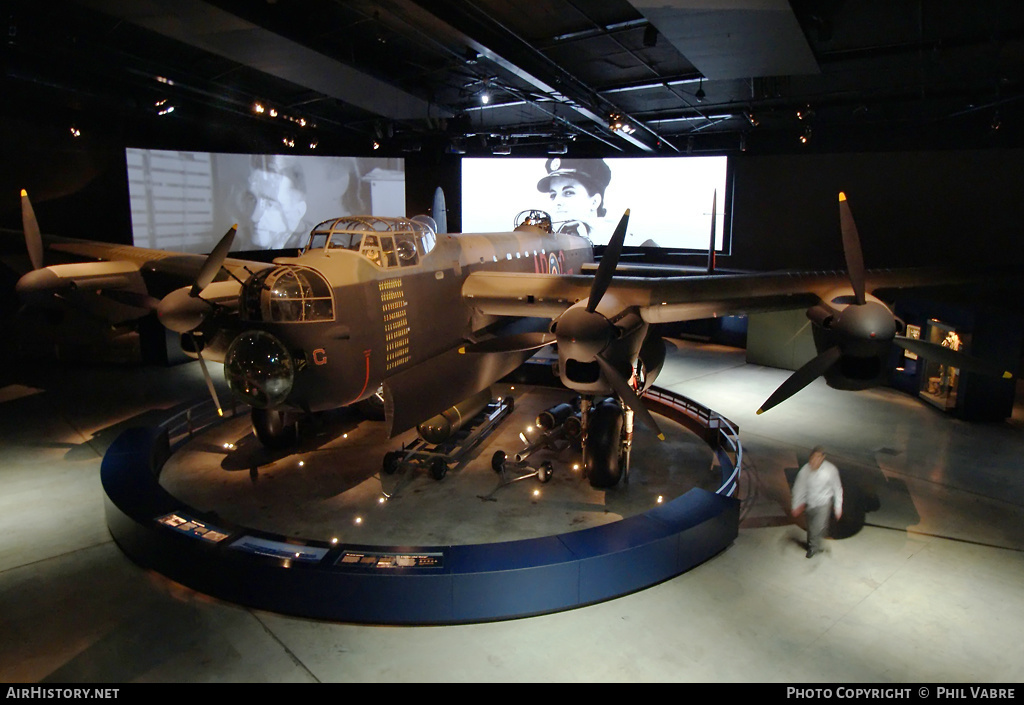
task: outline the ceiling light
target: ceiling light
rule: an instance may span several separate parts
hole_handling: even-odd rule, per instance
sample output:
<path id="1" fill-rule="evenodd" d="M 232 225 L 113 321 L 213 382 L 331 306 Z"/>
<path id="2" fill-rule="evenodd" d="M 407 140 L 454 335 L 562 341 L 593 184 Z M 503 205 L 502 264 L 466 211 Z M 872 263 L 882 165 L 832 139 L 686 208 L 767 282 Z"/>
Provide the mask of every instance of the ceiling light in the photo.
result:
<path id="1" fill-rule="evenodd" d="M 492 153 L 496 155 L 511 155 L 511 145 L 504 143 L 503 144 L 497 145 L 493 148 Z"/>
<path id="2" fill-rule="evenodd" d="M 706 93 L 704 91 L 702 87 L 702 77 L 699 82 L 699 87 L 695 94 L 695 97 L 699 103 L 706 97 Z"/>
<path id="3" fill-rule="evenodd" d="M 481 103 L 485 105 L 489 104 L 490 100 L 490 95 L 486 92 L 482 92 L 481 95 L 480 99 Z"/>
<path id="4" fill-rule="evenodd" d="M 379 141 L 375 139 L 375 140 L 372 141 L 372 148 L 373 150 L 377 150 L 379 149 L 381 145 Z"/>

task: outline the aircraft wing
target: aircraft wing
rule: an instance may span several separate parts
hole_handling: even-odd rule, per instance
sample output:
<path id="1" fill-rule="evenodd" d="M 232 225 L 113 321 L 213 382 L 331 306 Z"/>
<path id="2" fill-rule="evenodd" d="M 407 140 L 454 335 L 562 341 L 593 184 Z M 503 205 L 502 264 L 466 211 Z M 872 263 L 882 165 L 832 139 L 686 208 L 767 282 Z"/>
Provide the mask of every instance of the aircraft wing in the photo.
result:
<path id="1" fill-rule="evenodd" d="M 776 272 L 776 273 L 650 278 L 615 277 L 607 288 L 623 311 L 634 308 L 647 323 L 662 323 L 773 310 L 808 308 L 837 289 L 849 289 L 849 276 L 844 272 Z M 593 277 L 582 275 L 477 272 L 468 276 L 461 293 L 474 308 L 485 314 L 555 318 L 575 303 L 589 297 Z M 867 289 L 891 289 L 954 283 L 968 279 L 951 270 L 924 269 L 872 270 L 866 273 Z"/>

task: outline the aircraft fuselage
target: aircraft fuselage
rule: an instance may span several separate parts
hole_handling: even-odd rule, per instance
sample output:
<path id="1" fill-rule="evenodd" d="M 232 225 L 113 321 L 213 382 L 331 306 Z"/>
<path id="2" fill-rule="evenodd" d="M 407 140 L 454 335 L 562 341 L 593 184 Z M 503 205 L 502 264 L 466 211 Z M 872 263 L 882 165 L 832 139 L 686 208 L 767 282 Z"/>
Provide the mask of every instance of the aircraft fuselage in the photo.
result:
<path id="1" fill-rule="evenodd" d="M 578 273 L 582 264 L 593 260 L 591 242 L 575 235 L 551 233 L 528 225 L 513 232 L 492 234 L 440 234 L 430 247 L 396 253 L 384 247 L 373 249 L 309 248 L 297 257 L 276 259 L 272 268 L 255 273 L 244 285 L 240 297 L 238 322 L 230 348 L 222 352 L 230 387 L 243 401 L 258 408 L 316 411 L 352 404 L 375 394 L 385 380 L 451 352 L 464 342 L 494 331 L 510 321 L 508 317 L 476 315 L 461 296 L 464 278 L 475 271 Z M 207 356 L 217 359 L 220 351 L 212 348 Z"/>

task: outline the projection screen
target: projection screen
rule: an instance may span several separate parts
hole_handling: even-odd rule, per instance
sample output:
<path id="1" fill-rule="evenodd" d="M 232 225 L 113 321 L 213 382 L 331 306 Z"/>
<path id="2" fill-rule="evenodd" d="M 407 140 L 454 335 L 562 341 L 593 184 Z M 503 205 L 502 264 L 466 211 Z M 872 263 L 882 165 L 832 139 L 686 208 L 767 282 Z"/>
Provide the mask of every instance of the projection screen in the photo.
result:
<path id="1" fill-rule="evenodd" d="M 625 245 L 708 251 L 710 242 L 712 202 L 716 200 L 716 251 L 727 251 L 725 213 L 727 156 L 695 157 L 578 159 L 564 158 L 463 158 L 462 163 L 462 223 L 464 232 L 510 231 L 516 214 L 527 209 L 541 209 L 551 214 L 555 228 L 588 235 L 595 245 L 605 245 L 625 209 L 631 210 Z"/>

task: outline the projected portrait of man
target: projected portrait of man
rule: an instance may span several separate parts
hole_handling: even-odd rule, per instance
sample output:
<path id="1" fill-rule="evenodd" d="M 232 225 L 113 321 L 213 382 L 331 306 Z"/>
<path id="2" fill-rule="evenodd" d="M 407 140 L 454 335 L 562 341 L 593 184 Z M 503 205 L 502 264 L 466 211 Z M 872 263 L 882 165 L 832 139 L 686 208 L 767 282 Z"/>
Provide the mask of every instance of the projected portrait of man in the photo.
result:
<path id="1" fill-rule="evenodd" d="M 571 232 L 589 238 L 596 244 L 606 244 L 616 224 L 606 221 L 605 192 L 610 182 L 611 171 L 603 159 L 568 159 L 552 158 L 547 160 L 545 166 L 547 174 L 538 181 L 537 188 L 542 193 L 547 193 L 550 200 L 549 210 L 556 230 L 560 232 Z"/>
<path id="2" fill-rule="evenodd" d="M 305 236 L 307 228 L 303 220 L 307 209 L 305 177 L 301 165 L 287 156 L 271 155 L 254 158 L 254 168 L 248 178 L 248 198 L 251 204 L 252 243 L 257 247 L 265 249 L 279 249 L 298 246 L 300 236 Z"/>

